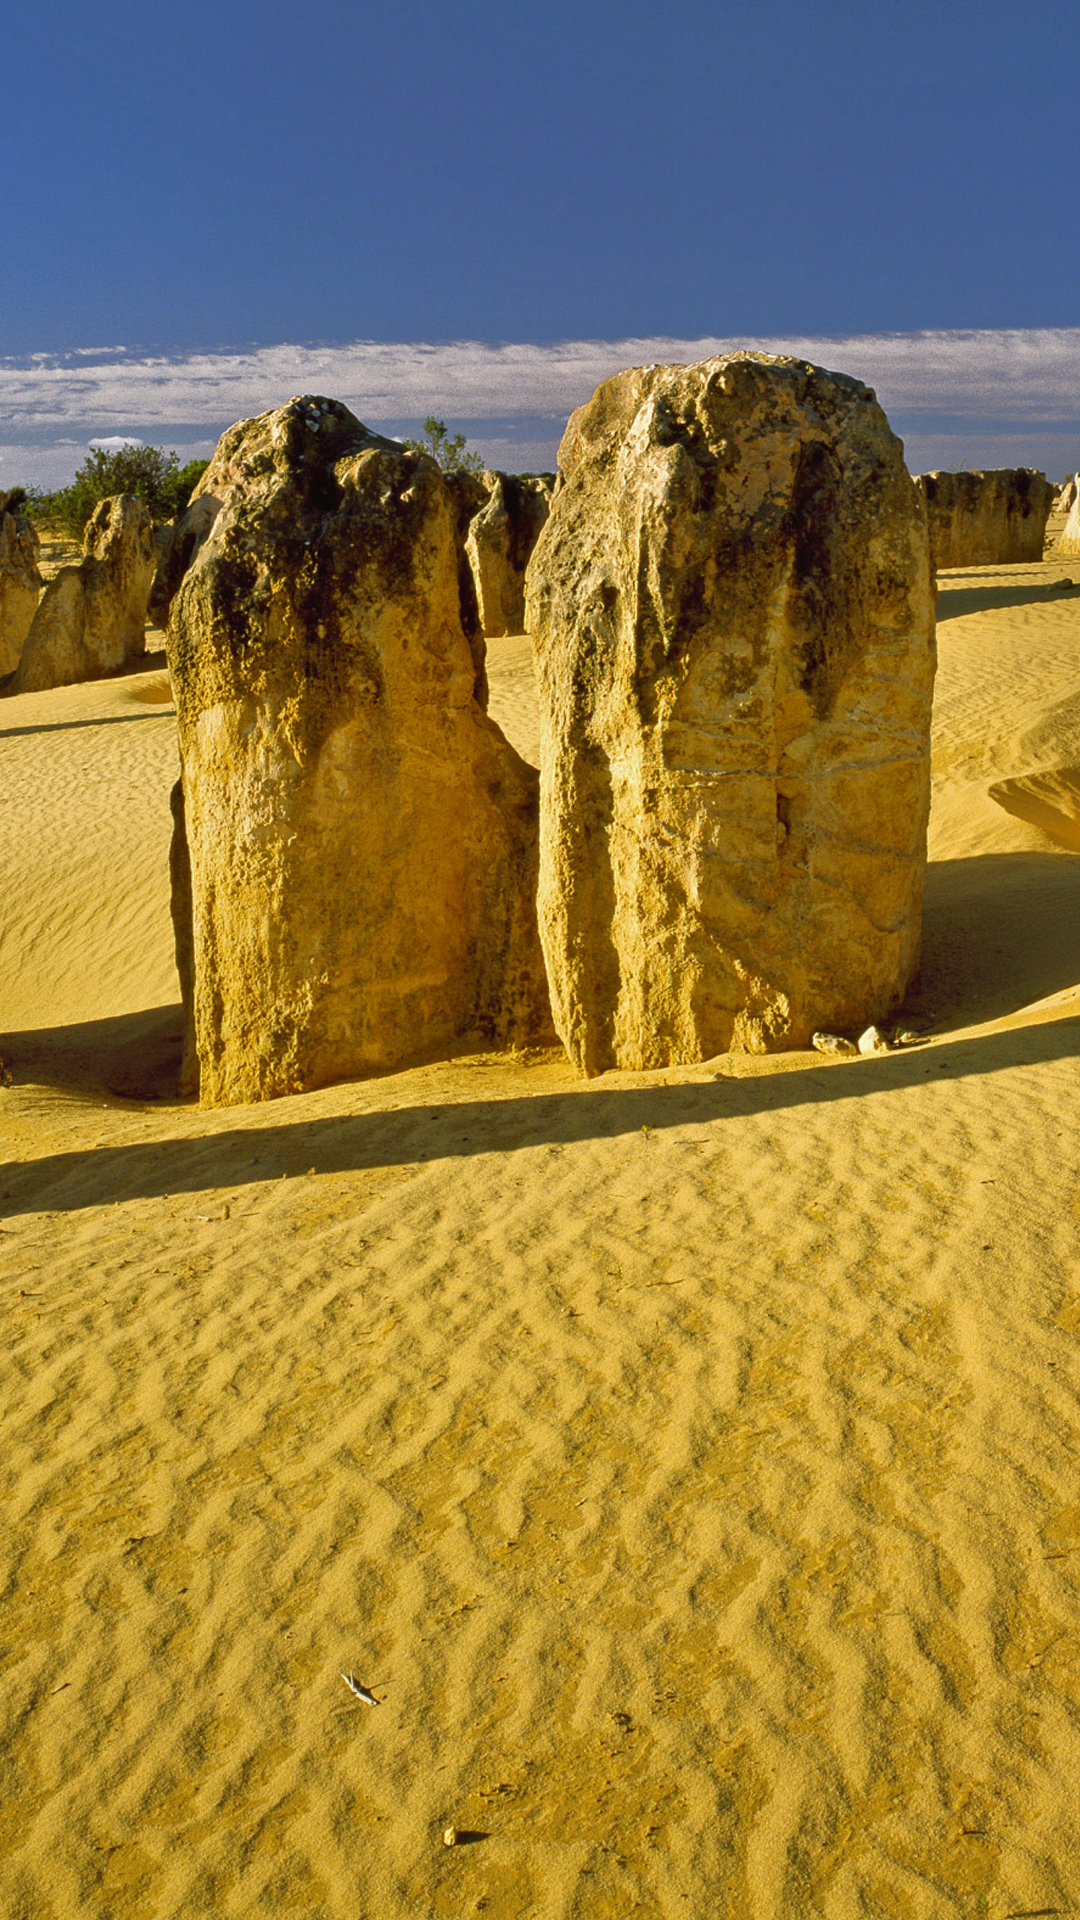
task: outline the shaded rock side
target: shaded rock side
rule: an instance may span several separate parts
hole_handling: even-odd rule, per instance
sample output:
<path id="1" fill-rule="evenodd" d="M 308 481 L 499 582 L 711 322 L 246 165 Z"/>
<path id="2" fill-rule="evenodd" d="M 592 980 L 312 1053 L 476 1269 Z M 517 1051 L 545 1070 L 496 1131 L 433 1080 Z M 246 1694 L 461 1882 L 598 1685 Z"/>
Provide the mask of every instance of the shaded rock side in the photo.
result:
<path id="1" fill-rule="evenodd" d="M 83 538 L 83 559 L 75 565 L 61 568 L 43 593 L 25 642 L 12 687 L 13 692 L 37 691 L 97 678 L 121 670 L 145 652 L 145 624 L 155 560 L 153 522 L 143 501 L 127 495 L 100 501 L 87 523 Z"/>
<path id="2" fill-rule="evenodd" d="M 586 1072 L 692 1063 L 733 1047 L 757 1051 L 808 1046 L 814 1031 L 858 1031 L 898 1005 L 918 964 L 929 791 L 929 724 L 935 660 L 932 586 L 924 507 L 881 408 L 862 384 L 796 360 L 741 353 L 688 366 L 638 368 L 607 381 L 571 419 L 559 453 L 564 480 L 530 564 L 527 617 L 538 671 L 541 714 L 540 924 L 557 1028 L 574 1062 Z"/>
<path id="3" fill-rule="evenodd" d="M 1078 476 L 1077 486 L 1069 506 L 1066 520 L 1054 548 L 1054 558 L 1080 558 L 1080 476 Z"/>
<path id="4" fill-rule="evenodd" d="M 172 602 L 181 581 L 209 533 L 221 503 L 211 495 L 200 495 L 168 526 L 156 529 L 156 564 L 149 600 L 148 614 L 151 624 L 161 629 L 166 627 Z"/>
<path id="5" fill-rule="evenodd" d="M 181 746 L 183 809 L 178 821 L 190 863 L 191 932 L 186 932 L 184 853 L 174 844 L 178 952 L 191 952 L 194 1040 L 203 1103 L 224 1104 L 266 1098 L 476 1045 L 526 1043 L 552 1034 L 536 921 L 537 779 L 474 699 L 474 660 L 460 620 L 454 510 L 446 482 L 433 460 L 368 432 L 342 405 L 306 396 L 229 430 L 201 485 L 223 504 L 172 605 L 168 643 Z"/>
<path id="6" fill-rule="evenodd" d="M 932 561 L 937 569 L 987 565 L 1023 564 L 1042 560 L 1047 523 L 1057 491 L 1041 472 L 1027 469 L 948 472 L 935 471 L 919 476 L 916 483 L 926 499 Z"/>
<path id="7" fill-rule="evenodd" d="M 16 512 L 0 510 L 0 677 L 16 671 L 36 611 L 44 582 L 38 566 L 40 544 L 36 531 L 29 519 Z"/>
<path id="8" fill-rule="evenodd" d="M 466 547 L 475 587 L 481 631 L 488 638 L 525 631 L 525 588 L 527 564 L 550 511 L 554 476 L 519 476 L 490 471 L 482 475 L 488 496 L 485 504 L 469 523 Z"/>

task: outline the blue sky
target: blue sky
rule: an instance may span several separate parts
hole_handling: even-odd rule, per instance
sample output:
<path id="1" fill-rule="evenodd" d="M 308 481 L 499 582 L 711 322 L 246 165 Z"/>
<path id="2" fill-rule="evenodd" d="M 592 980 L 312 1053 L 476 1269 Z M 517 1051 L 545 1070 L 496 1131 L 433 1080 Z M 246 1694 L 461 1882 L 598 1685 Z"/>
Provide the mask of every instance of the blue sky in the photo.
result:
<path id="1" fill-rule="evenodd" d="M 535 8 L 453 0 L 187 1 L 183 7 L 61 0 L 47 11 L 6 6 L 0 105 L 5 273 L 0 277 L 0 480 L 61 478 L 91 438 L 124 434 L 201 449 L 241 410 L 309 388 L 318 350 L 341 398 L 363 400 L 371 424 L 402 432 L 429 409 L 466 428 L 491 457 L 530 465 L 552 456 L 566 408 L 583 397 L 554 348 L 585 343 L 570 361 L 580 374 L 634 341 L 639 359 L 698 342 L 811 341 L 816 357 L 874 380 L 916 465 L 1036 460 L 1057 475 L 1080 460 L 1080 295 L 1079 8 L 1063 0 L 1048 14 L 1005 0 L 664 0 L 549 0 Z M 544 352 L 492 362 L 490 349 L 532 343 Z"/>

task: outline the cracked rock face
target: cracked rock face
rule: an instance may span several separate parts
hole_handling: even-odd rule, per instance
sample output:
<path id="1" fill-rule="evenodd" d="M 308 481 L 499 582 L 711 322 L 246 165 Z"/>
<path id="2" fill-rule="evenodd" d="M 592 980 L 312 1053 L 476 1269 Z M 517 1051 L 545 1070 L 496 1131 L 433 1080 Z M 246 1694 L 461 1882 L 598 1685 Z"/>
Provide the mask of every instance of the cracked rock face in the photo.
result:
<path id="1" fill-rule="evenodd" d="M 607 381 L 571 419 L 559 453 L 565 479 L 530 562 L 527 618 L 540 684 L 542 756 L 539 914 L 556 1026 L 573 1060 L 586 1072 L 698 1062 L 734 1046 L 757 1051 L 809 1046 L 813 1031 L 857 1031 L 897 1006 L 918 963 L 929 790 L 929 723 L 935 661 L 933 595 L 924 504 L 904 466 L 902 448 L 871 393 L 858 382 L 791 359 L 737 353 L 692 366 L 634 369 Z"/>
<path id="2" fill-rule="evenodd" d="M 536 924 L 537 780 L 476 700 L 477 664 L 462 626 L 453 499 L 434 461 L 371 433 L 337 402 L 307 396 L 228 431 L 199 486 L 220 508 L 172 603 L 168 643 L 180 734 L 183 791 L 173 865 L 174 913 L 192 1006 L 187 1078 L 208 1105 L 261 1099 L 479 1044 L 514 1044 L 549 1037 L 550 1016 Z"/>
<path id="3" fill-rule="evenodd" d="M 145 624 L 155 561 L 153 525 L 147 506 L 134 496 L 120 495 L 98 502 L 83 533 L 83 558 L 75 565 L 62 567 L 45 589 L 26 638 L 12 690 L 21 693 L 63 686 L 117 672 L 145 653 Z"/>

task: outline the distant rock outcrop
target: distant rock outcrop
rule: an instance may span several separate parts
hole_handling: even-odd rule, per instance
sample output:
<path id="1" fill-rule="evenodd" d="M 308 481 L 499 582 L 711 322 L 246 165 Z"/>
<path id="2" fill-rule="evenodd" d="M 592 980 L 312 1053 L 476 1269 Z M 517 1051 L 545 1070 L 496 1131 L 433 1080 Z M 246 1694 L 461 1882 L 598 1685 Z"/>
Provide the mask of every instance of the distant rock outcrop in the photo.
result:
<path id="1" fill-rule="evenodd" d="M 1078 476 L 1065 523 L 1054 547 L 1054 558 L 1080 558 L 1080 476 Z"/>
<path id="2" fill-rule="evenodd" d="M 223 504 L 173 603 L 168 640 L 181 748 L 183 794 L 173 866 L 178 951 L 190 976 L 201 1097 L 208 1105 L 262 1099 L 480 1043 L 512 1044 L 550 1035 L 550 1014 L 536 923 L 537 780 L 474 698 L 475 662 L 461 622 L 454 506 L 445 478 L 431 458 L 369 432 L 340 404 L 310 395 L 229 430 L 199 487 Z"/>
<path id="3" fill-rule="evenodd" d="M 615 376 L 572 416 L 559 452 L 564 479 L 530 564 L 527 616 L 540 682 L 542 804 L 539 915 L 557 1028 L 573 1060 L 587 1072 L 698 1061 L 734 1046 L 754 1051 L 809 1046 L 813 1031 L 858 1031 L 898 1005 L 918 963 L 929 790 L 929 722 L 935 661 L 932 583 L 923 501 L 904 467 L 902 447 L 869 389 L 797 360 L 738 353 L 687 367 L 646 367 Z"/>
<path id="4" fill-rule="evenodd" d="M 475 585 L 481 630 L 487 638 L 524 632 L 526 567 L 549 513 L 554 486 L 554 475 L 518 476 L 489 470 L 482 476 L 488 499 L 470 521 L 466 546 Z"/>
<path id="5" fill-rule="evenodd" d="M 43 584 L 38 565 L 40 545 L 36 531 L 30 519 L 5 506 L 6 495 L 0 495 L 0 677 L 13 673 L 17 667 L 37 608 Z"/>
<path id="6" fill-rule="evenodd" d="M 101 677 L 120 670 L 144 653 L 147 608 L 155 561 L 153 527 L 146 504 L 133 496 L 121 495 L 100 502 L 87 522 L 83 538 L 83 559 L 75 565 L 61 568 L 44 592 L 33 619 L 11 687 L 12 692 L 31 692 Z"/>
<path id="7" fill-rule="evenodd" d="M 1077 498 L 1078 488 L 1078 476 L 1072 476 L 1063 483 L 1056 491 L 1052 510 L 1054 514 L 1068 514 Z"/>
<path id="8" fill-rule="evenodd" d="M 1025 469 L 948 472 L 935 471 L 919 476 L 917 482 L 926 500 L 932 559 L 936 569 L 1029 563 L 1042 560 L 1047 522 L 1054 502 L 1055 489 L 1040 471 Z"/>
<path id="9" fill-rule="evenodd" d="M 171 525 L 156 530 L 156 536 L 161 536 L 156 556 L 156 565 L 149 601 L 149 618 L 152 625 L 162 629 L 166 626 L 172 601 L 183 577 L 209 533 L 221 504 L 216 498 L 204 494 L 193 500 Z"/>

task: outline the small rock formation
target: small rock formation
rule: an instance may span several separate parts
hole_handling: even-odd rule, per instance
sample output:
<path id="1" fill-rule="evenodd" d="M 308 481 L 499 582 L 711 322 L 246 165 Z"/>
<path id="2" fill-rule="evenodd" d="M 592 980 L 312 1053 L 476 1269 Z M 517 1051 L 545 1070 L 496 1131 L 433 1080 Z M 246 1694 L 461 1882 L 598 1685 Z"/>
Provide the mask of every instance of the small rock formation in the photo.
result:
<path id="1" fill-rule="evenodd" d="M 491 470 L 482 475 L 487 495 L 486 505 L 470 520 L 466 545 L 475 585 L 481 630 L 486 637 L 523 633 L 525 622 L 525 580 L 527 564 L 549 514 L 554 485 L 554 475 L 510 475 Z"/>
<path id="2" fill-rule="evenodd" d="M 929 720 L 935 660 L 932 585 L 924 508 L 884 414 L 863 384 L 792 359 L 737 353 L 689 367 L 647 366 L 609 379 L 571 419 L 559 452 L 564 479 L 530 564 L 527 619 L 539 675 L 542 745 L 539 913 L 556 1027 L 572 1058 L 586 1073 L 696 1062 L 733 1047 L 759 1052 L 809 1046 L 813 1032 L 854 1032 L 898 1006 L 918 961 L 929 791 Z"/>
<path id="3" fill-rule="evenodd" d="M 120 495 L 100 502 L 88 520 L 83 537 L 83 558 L 78 564 L 61 568 L 45 590 L 30 627 L 10 691 L 22 693 L 95 679 L 121 670 L 145 652 L 145 624 L 154 564 L 153 526 L 147 506 L 134 496 Z"/>
<path id="4" fill-rule="evenodd" d="M 13 673 L 16 669 L 37 608 L 43 584 L 38 565 L 40 543 L 32 521 L 7 504 L 12 495 L 0 494 L 0 677 Z"/>
<path id="5" fill-rule="evenodd" d="M 211 495 L 200 495 L 169 525 L 154 531 L 157 543 L 156 566 L 149 601 L 149 618 L 152 625 L 163 630 L 166 626 L 173 598 L 185 574 L 208 535 L 221 503 Z"/>
<path id="6" fill-rule="evenodd" d="M 1073 476 L 1067 480 L 1057 489 L 1052 510 L 1055 515 L 1068 514 L 1077 497 L 1079 476 Z"/>
<path id="7" fill-rule="evenodd" d="M 201 1098 L 206 1105 L 264 1099 L 473 1045 L 526 1043 L 550 1036 L 550 1017 L 536 922 L 537 780 L 474 698 L 475 664 L 460 616 L 454 499 L 432 459 L 372 433 L 336 402 L 309 395 L 229 430 L 198 489 L 223 503 L 172 604 L 168 642 L 181 745 L 182 787 L 172 868 L 177 948 L 189 986 Z"/>
<path id="8" fill-rule="evenodd" d="M 443 475 L 450 496 L 454 518 L 461 622 L 473 656 L 475 673 L 474 694 L 479 703 L 486 712 L 488 701 L 486 655 L 472 567 L 467 550 L 468 531 L 472 520 L 487 502 L 488 495 L 482 477 L 466 468 Z"/>
<path id="9" fill-rule="evenodd" d="M 1080 475 L 1077 484 L 1064 526 L 1054 547 L 1054 558 L 1071 557 L 1075 558 L 1080 557 Z"/>
<path id="10" fill-rule="evenodd" d="M 932 559 L 936 569 L 1029 563 L 1042 560 L 1047 521 L 1053 505 L 1055 490 L 1042 473 L 1027 469 L 949 472 L 935 471 L 919 476 L 917 482 L 926 500 Z"/>

